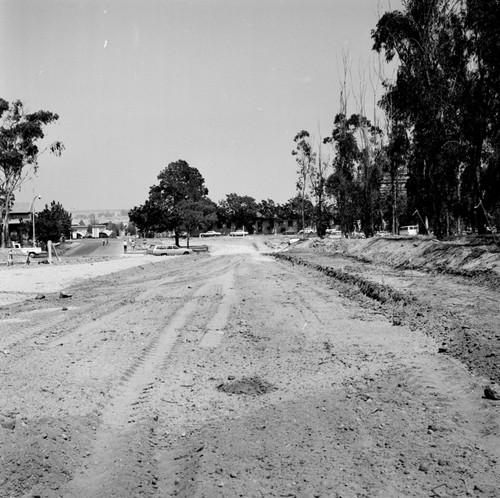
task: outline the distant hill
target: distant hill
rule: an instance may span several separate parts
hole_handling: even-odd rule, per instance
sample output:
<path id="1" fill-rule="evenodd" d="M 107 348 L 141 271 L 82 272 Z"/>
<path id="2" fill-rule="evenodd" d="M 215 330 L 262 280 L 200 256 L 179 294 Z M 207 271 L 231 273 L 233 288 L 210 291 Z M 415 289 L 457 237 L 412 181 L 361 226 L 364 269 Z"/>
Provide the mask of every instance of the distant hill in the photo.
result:
<path id="1" fill-rule="evenodd" d="M 117 209 L 95 210 L 76 210 L 71 211 L 73 224 L 77 224 L 82 220 L 87 223 L 103 224 L 109 222 L 118 223 L 122 222 L 125 223 L 129 221 L 127 209 Z"/>

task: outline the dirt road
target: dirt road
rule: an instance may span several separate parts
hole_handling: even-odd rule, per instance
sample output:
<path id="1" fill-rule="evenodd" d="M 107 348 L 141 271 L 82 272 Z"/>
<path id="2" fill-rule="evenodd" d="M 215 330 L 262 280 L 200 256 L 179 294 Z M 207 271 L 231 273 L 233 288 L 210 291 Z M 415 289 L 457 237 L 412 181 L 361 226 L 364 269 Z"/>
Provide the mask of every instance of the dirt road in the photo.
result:
<path id="1" fill-rule="evenodd" d="M 0 496 L 31 497 L 255 497 L 278 496 L 315 497 L 500 496 L 500 403 L 481 398 L 486 379 L 472 375 L 462 363 L 438 352 L 439 346 L 429 335 L 387 319 L 374 304 L 373 310 L 339 294 L 336 281 L 316 271 L 277 260 L 263 253 L 258 239 L 210 241 L 212 253 L 162 259 L 65 288 L 66 299 L 55 293 L 0 308 L 0 372 L 2 377 L 0 416 Z"/>

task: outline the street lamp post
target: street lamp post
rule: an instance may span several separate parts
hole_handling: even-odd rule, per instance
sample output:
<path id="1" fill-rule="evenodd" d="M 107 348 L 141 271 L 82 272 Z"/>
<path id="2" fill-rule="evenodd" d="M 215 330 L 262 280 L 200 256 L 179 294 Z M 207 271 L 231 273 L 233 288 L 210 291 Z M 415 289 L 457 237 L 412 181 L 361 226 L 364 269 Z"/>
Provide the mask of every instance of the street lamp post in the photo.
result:
<path id="1" fill-rule="evenodd" d="M 34 203 L 36 199 L 41 199 L 41 195 L 36 195 L 31 202 L 32 222 L 32 243 L 33 247 L 36 247 L 35 236 L 35 214 Z"/>

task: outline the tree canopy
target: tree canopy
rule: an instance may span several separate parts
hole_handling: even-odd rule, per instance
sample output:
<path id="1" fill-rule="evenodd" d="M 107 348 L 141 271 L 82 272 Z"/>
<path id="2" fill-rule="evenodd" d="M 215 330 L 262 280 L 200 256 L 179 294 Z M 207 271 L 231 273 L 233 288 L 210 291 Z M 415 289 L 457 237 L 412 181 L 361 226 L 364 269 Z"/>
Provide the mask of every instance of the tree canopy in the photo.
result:
<path id="1" fill-rule="evenodd" d="M 35 218 L 35 234 L 38 239 L 45 243 L 50 240 L 54 242 L 59 241 L 61 237 L 69 238 L 71 233 L 72 218 L 70 213 L 63 208 L 62 204 L 53 200 L 49 206 L 46 204 L 44 209 L 37 214 Z"/>
<path id="2" fill-rule="evenodd" d="M 219 209 L 218 207 L 219 219 L 228 225 L 233 224 L 238 228 L 243 228 L 252 233 L 254 229 L 254 224 L 257 220 L 259 207 L 255 199 L 250 196 L 241 196 L 235 193 L 226 194 L 226 199 L 219 202 Z"/>
<path id="3" fill-rule="evenodd" d="M 208 197 L 208 190 L 205 185 L 205 180 L 198 170 L 182 159 L 171 163 L 158 174 L 159 183 L 154 185 L 150 189 L 148 198 L 143 205 L 134 207 L 129 213 L 129 219 L 143 232 L 153 232 L 174 231 L 177 244 L 179 239 L 179 235 L 182 230 L 190 231 L 198 227 L 203 228 L 214 223 L 216 206 Z"/>
<path id="4" fill-rule="evenodd" d="M 399 62 L 396 81 L 387 85 L 382 107 L 399 126 L 404 126 L 410 139 L 407 156 L 408 176 L 407 190 L 410 211 L 417 209 L 428 217 L 436 236 L 440 237 L 449 232 L 451 225 L 460 226 L 462 220 L 466 225 L 476 227 L 479 232 L 484 232 L 486 220 L 482 209 L 476 209 L 481 203 L 492 213 L 499 207 L 498 184 L 487 180 L 498 178 L 499 112 L 499 47 L 500 4 L 499 0 L 457 2 L 450 0 L 409 0 L 404 3 L 404 10 L 386 13 L 379 21 L 372 33 L 375 51 L 385 54 L 387 62 L 397 58 Z"/>
<path id="5" fill-rule="evenodd" d="M 42 110 L 30 113 L 26 109 L 22 101 L 18 100 L 9 103 L 0 97 L 0 207 L 4 221 L 2 233 L 2 246 L 8 245 L 8 225 L 9 213 L 15 192 L 20 189 L 25 180 L 32 174 L 37 174 L 39 155 L 47 149 L 56 155 L 60 155 L 64 148 L 62 142 L 55 142 L 40 151 L 38 144 L 44 137 L 44 127 L 58 120 L 59 116 L 54 113 Z"/>

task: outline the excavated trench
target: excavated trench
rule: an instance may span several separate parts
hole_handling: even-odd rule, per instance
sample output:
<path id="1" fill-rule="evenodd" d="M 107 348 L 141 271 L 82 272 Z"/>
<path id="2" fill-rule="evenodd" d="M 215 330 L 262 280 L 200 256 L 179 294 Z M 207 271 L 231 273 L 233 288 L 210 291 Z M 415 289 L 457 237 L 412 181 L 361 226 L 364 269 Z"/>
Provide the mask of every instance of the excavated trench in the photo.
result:
<path id="1" fill-rule="evenodd" d="M 335 289 L 341 294 L 368 308 L 376 308 L 389 319 L 394 326 L 407 326 L 412 330 L 421 329 L 440 343 L 439 353 L 452 355 L 466 364 L 470 370 L 495 382 L 500 382 L 500 335 L 497 318 L 500 314 L 500 300 L 495 287 L 491 285 L 494 276 L 491 271 L 452 271 L 448 269 L 442 273 L 430 272 L 428 268 L 392 268 L 371 263 L 365 258 L 358 258 L 337 253 L 328 254 L 302 250 L 292 251 L 273 254 L 275 258 L 319 272 L 335 281 Z"/>

